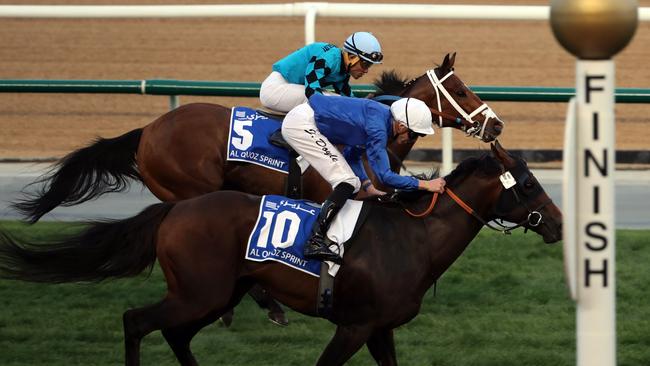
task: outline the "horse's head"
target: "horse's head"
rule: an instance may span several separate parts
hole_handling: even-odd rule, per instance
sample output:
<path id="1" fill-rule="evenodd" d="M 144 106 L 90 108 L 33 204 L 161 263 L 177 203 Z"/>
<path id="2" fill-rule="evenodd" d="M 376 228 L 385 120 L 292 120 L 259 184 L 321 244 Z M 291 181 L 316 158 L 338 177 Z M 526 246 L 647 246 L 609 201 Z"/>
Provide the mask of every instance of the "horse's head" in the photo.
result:
<path id="1" fill-rule="evenodd" d="M 562 215 L 560 210 L 552 201 L 532 173 L 523 159 L 511 156 L 497 141 L 491 145 L 492 154 L 487 154 L 480 158 L 469 158 L 462 161 L 454 171 L 446 177 L 447 183 L 447 189 L 446 194 L 476 220 L 492 229 L 507 233 L 518 227 L 532 230 L 542 236 L 545 242 L 553 243 L 561 239 L 562 233 Z M 497 220 L 504 220 L 515 224 L 510 226 Z"/>
<path id="2" fill-rule="evenodd" d="M 423 75 L 416 79 L 404 91 L 402 96 L 409 96 L 423 100 L 430 108 L 434 118 L 440 127 L 452 127 L 464 131 L 467 135 L 478 138 L 485 142 L 494 141 L 501 133 L 504 127 L 504 122 L 500 120 L 490 107 L 479 98 L 475 93 L 470 90 L 454 71 L 455 53 L 445 56 L 442 64 L 433 70 L 429 70 Z"/>
<path id="3" fill-rule="evenodd" d="M 503 172 L 499 177 L 496 184 L 500 191 L 490 219 L 502 219 L 516 224 L 531 230 L 541 235 L 546 243 L 553 243 L 559 241 L 562 236 L 561 226 L 562 216 L 560 209 L 554 204 L 530 170 L 523 159 L 512 156 L 497 142 L 491 145 L 493 156 L 501 163 Z"/>

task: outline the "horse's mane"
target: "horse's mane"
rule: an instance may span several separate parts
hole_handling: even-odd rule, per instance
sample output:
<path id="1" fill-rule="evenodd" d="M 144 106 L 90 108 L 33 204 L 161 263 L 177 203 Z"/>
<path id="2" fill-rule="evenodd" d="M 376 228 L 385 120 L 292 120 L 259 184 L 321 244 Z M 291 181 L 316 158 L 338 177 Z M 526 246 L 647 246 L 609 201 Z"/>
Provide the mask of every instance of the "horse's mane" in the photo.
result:
<path id="1" fill-rule="evenodd" d="M 483 176 L 492 176 L 501 172 L 501 166 L 497 159 L 493 158 L 488 152 L 479 157 L 471 157 L 464 160 L 449 174 L 445 178 L 447 186 L 454 186 L 458 184 L 471 174 L 476 172 Z M 411 202 L 416 200 L 425 195 L 429 194 L 430 192 L 422 190 L 414 191 L 401 191 L 392 198 L 392 200 L 404 202 Z M 438 176 L 438 171 L 436 170 L 428 175 L 414 175 L 417 179 L 429 180 Z"/>
<path id="2" fill-rule="evenodd" d="M 379 78 L 378 78 L 373 81 L 373 85 L 378 89 L 376 96 L 385 95 L 397 95 L 401 93 L 404 89 L 411 85 L 411 83 L 416 79 L 410 79 L 406 77 L 402 78 L 395 70 L 383 71 Z"/>
<path id="3" fill-rule="evenodd" d="M 491 176 L 501 172 L 501 164 L 493 157 L 488 152 L 479 157 L 471 157 L 464 160 L 448 175 L 445 178 L 447 185 L 457 185 L 471 173 L 477 171 L 484 176 Z"/>

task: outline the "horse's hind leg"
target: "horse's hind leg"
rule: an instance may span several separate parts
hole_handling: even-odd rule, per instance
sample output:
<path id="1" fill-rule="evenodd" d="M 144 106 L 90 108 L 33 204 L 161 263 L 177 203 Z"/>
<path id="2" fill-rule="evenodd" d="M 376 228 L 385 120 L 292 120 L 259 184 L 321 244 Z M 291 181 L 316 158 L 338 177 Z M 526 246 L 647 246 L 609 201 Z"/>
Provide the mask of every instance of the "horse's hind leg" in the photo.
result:
<path id="1" fill-rule="evenodd" d="M 260 286 L 256 284 L 247 292 L 251 297 L 261 308 L 269 310 L 268 315 L 269 320 L 273 323 L 280 326 L 287 326 L 289 323 L 285 313 L 281 305 L 265 290 Z M 231 324 L 234 316 L 234 308 L 231 308 L 222 315 L 221 319 L 224 325 L 228 328 Z"/>
<path id="2" fill-rule="evenodd" d="M 213 311 L 201 319 L 190 323 L 172 328 L 163 329 L 162 334 L 172 349 L 181 365 L 188 365 L 193 366 L 198 364 L 191 351 L 190 347 L 190 343 L 193 337 L 205 326 L 215 321 L 227 311 L 223 309 Z M 239 302 L 250 285 L 246 284 L 240 284 L 236 289 L 231 301 L 226 308 L 230 309 Z"/>
<path id="3" fill-rule="evenodd" d="M 352 357 L 366 342 L 372 333 L 373 329 L 369 326 L 365 325 L 359 325 L 341 326 L 339 325 L 334 336 L 326 348 L 321 355 L 316 366 L 329 366 L 342 365 Z"/>
<path id="4" fill-rule="evenodd" d="M 397 365 L 397 362 L 392 329 L 386 330 L 377 330 L 372 334 L 366 343 L 369 350 L 373 358 L 374 358 L 378 365 L 385 366 L 393 366 Z"/>
<path id="5" fill-rule="evenodd" d="M 190 347 L 190 343 L 193 337 L 204 327 L 218 319 L 220 313 L 215 311 L 209 314 L 205 317 L 197 321 L 184 325 L 172 328 L 163 329 L 162 334 L 173 351 L 181 365 L 194 366 L 198 364 L 191 351 Z"/>
<path id="6" fill-rule="evenodd" d="M 141 308 L 128 310 L 124 313 L 123 317 L 125 340 L 125 364 L 128 366 L 135 366 L 140 364 L 140 344 L 143 337 L 155 330 L 172 328 L 196 322 L 202 320 L 211 310 L 221 308 L 216 304 L 208 303 L 202 299 L 195 298 L 194 301 L 182 301 L 176 297 L 167 297 L 162 301 L 153 305 Z M 225 302 L 222 309 L 225 310 Z"/>
<path id="7" fill-rule="evenodd" d="M 256 284 L 250 289 L 248 293 L 255 301 L 260 307 L 269 310 L 268 315 L 270 321 L 277 325 L 284 326 L 288 326 L 288 321 L 285 313 L 280 304 L 263 288 L 259 285 Z"/>

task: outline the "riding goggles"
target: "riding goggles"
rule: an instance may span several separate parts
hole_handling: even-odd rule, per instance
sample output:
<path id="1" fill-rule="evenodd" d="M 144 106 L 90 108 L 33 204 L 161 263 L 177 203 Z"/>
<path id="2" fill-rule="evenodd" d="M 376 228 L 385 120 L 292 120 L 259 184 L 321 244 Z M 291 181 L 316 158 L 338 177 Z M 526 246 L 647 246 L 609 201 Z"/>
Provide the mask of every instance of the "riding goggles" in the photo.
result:
<path id="1" fill-rule="evenodd" d="M 418 133 L 409 129 L 408 132 L 408 136 L 409 140 L 414 140 L 419 137 L 425 137 L 426 135 L 427 134 Z"/>
<path id="2" fill-rule="evenodd" d="M 376 63 L 380 63 L 383 59 L 383 54 L 380 52 L 365 53 L 357 49 L 356 48 L 356 52 L 358 56 L 365 60 L 374 64 Z"/>
<path id="3" fill-rule="evenodd" d="M 363 69 L 368 69 L 375 64 L 371 62 L 363 59 L 360 59 L 360 63 Z"/>

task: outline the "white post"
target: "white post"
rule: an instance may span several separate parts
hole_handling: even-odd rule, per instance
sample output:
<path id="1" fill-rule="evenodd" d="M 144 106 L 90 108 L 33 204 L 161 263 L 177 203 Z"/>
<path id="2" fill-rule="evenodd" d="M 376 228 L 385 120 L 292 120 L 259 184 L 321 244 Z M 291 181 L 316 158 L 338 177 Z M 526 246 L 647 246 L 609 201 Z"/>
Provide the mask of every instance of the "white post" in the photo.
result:
<path id="1" fill-rule="evenodd" d="M 565 134 L 562 167 L 563 172 L 562 197 L 563 224 L 562 228 L 563 236 L 563 247 L 565 276 L 569 290 L 571 299 L 577 301 L 577 268 L 577 230 L 576 215 L 577 195 L 576 190 L 577 170 L 576 168 L 577 160 L 576 156 L 577 152 L 577 135 L 576 98 L 572 97 L 568 103 L 567 114 L 565 122 Z"/>
<path id="2" fill-rule="evenodd" d="M 564 159 L 576 161 L 565 162 L 564 194 L 575 194 L 575 197 L 562 197 L 568 201 L 564 206 L 571 209 L 564 213 L 564 237 L 573 248 L 565 248 L 565 265 L 572 295 L 576 302 L 576 358 L 578 366 L 616 366 L 616 314 L 614 188 L 615 160 L 616 149 L 615 145 L 614 92 L 615 66 L 611 58 L 627 45 L 636 31 L 638 20 L 638 5 L 636 0 L 551 0 L 551 25 L 555 36 L 562 46 L 576 57 L 576 120 L 567 118 Z"/>
<path id="3" fill-rule="evenodd" d="M 577 196 L 577 314 L 577 365 L 582 366 L 609 366 L 616 365 L 615 258 L 614 184 L 615 162 L 614 77 L 614 62 L 610 60 L 600 60 L 592 61 L 578 60 L 576 66 L 577 138 L 577 179 L 574 183 Z"/>
<path id="4" fill-rule="evenodd" d="M 307 45 L 315 42 L 315 29 L 316 17 L 318 10 L 315 6 L 308 6 L 305 15 L 305 44 Z"/>
<path id="5" fill-rule="evenodd" d="M 453 169 L 453 134 L 451 128 L 443 128 L 442 131 L 442 166 L 440 174 L 442 176 L 449 174 Z"/>
<path id="6" fill-rule="evenodd" d="M 169 101 L 170 110 L 172 110 L 176 109 L 179 105 L 179 99 L 178 95 L 170 95 L 169 99 L 170 103 Z"/>

